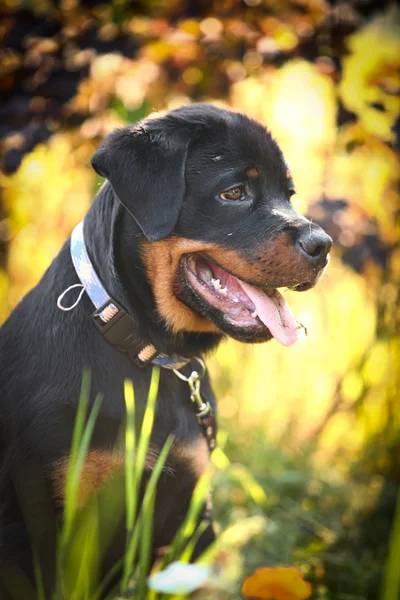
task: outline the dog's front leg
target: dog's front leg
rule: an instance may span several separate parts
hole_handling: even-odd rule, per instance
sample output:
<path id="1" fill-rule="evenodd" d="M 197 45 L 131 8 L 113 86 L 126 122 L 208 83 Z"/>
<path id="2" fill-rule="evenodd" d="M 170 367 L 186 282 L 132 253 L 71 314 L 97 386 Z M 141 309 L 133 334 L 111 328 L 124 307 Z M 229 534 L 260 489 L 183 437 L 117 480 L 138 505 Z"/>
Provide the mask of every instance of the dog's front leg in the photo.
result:
<path id="1" fill-rule="evenodd" d="M 194 490 L 199 477 L 190 467 L 190 463 L 186 460 L 182 460 L 181 455 L 178 460 L 174 460 L 170 469 L 161 476 L 158 485 L 154 515 L 154 526 L 153 545 L 155 556 L 159 555 L 161 547 L 164 552 L 172 543 L 179 529 L 184 522 L 190 510 Z M 204 500 L 204 504 L 197 519 L 197 524 L 196 528 L 205 522 L 205 528 L 196 543 L 191 558 L 192 562 L 198 558 L 202 553 L 215 539 L 211 515 L 211 502 L 209 498 Z M 182 551 L 189 540 L 184 540 L 178 551 Z"/>

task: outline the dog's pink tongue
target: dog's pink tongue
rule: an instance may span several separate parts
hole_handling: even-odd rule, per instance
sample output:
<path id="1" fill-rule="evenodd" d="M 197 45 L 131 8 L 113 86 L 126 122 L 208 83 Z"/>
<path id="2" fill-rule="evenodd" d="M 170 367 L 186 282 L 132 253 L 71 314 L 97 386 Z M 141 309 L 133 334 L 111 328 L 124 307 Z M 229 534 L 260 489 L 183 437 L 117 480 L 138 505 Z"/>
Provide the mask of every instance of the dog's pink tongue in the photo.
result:
<path id="1" fill-rule="evenodd" d="M 288 304 L 281 294 L 276 290 L 270 291 L 274 293 L 270 296 L 260 290 L 241 281 L 239 282 L 243 290 L 255 306 L 259 318 L 269 330 L 275 339 L 283 345 L 288 346 L 294 344 L 297 339 L 298 328 L 297 323 L 291 310 Z"/>

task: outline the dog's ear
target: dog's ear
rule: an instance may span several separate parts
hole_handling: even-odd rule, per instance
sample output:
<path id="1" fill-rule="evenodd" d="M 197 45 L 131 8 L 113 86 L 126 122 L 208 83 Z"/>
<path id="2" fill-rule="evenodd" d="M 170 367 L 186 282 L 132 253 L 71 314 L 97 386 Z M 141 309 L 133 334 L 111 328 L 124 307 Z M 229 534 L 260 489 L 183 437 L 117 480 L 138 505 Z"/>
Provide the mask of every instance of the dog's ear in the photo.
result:
<path id="1" fill-rule="evenodd" d="M 143 121 L 138 125 L 117 130 L 107 137 L 105 141 L 92 158 L 92 166 L 99 175 L 108 179 L 120 201 L 137 222 L 147 239 L 152 242 L 165 238 L 173 231 L 179 216 L 185 192 L 185 165 L 191 133 L 190 127 L 175 124 L 167 117 Z"/>

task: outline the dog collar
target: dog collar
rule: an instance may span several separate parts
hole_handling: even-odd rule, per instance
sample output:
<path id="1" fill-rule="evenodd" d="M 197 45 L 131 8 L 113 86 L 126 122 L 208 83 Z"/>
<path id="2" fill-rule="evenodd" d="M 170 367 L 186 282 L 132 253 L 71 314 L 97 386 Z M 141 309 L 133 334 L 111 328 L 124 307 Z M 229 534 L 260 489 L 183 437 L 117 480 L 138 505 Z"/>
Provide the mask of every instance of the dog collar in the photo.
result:
<path id="1" fill-rule="evenodd" d="M 73 264 L 83 287 L 96 309 L 92 315 L 93 322 L 106 340 L 117 349 L 127 354 L 134 363 L 141 367 L 145 366 L 150 363 L 165 368 L 176 370 L 189 363 L 191 359 L 175 355 L 160 354 L 152 344 L 143 345 L 138 337 L 134 322 L 126 310 L 119 305 L 107 292 L 101 282 L 88 255 L 84 239 L 83 226 L 83 220 L 74 229 L 71 236 L 70 251 Z"/>
<path id="2" fill-rule="evenodd" d="M 210 452 L 216 447 L 216 422 L 210 402 L 202 398 L 200 391 L 200 381 L 207 370 L 201 357 L 196 359 L 202 369 L 200 375 L 196 370 L 192 370 L 191 374 L 188 378 L 178 370 L 189 363 L 191 359 L 173 355 L 160 354 L 152 344 L 143 345 L 138 338 L 134 321 L 130 316 L 107 292 L 101 282 L 91 262 L 85 246 L 83 227 L 84 223 L 82 220 L 74 229 L 71 236 L 70 249 L 72 261 L 77 274 L 83 288 L 81 295 L 85 291 L 96 309 L 92 314 L 92 320 L 105 339 L 118 350 L 126 354 L 136 365 L 143 367 L 150 363 L 165 368 L 172 369 L 176 376 L 188 383 L 190 391 L 190 397 L 196 408 L 196 416 L 207 442 Z M 57 303 L 59 307 L 63 293 Z M 76 302 L 74 306 L 80 301 L 81 294 Z"/>

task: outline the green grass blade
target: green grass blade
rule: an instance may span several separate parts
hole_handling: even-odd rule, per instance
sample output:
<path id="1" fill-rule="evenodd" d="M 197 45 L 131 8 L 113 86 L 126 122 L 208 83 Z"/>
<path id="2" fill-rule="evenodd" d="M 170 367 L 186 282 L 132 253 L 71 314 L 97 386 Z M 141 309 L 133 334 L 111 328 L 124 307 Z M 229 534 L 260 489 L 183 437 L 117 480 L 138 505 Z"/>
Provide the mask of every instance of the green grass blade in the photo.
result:
<path id="1" fill-rule="evenodd" d="M 229 475 L 238 481 L 248 495 L 258 506 L 264 510 L 268 507 L 269 502 L 264 490 L 260 484 L 256 480 L 247 468 L 242 465 L 236 464 L 230 466 Z"/>
<path id="2" fill-rule="evenodd" d="M 67 511 L 67 505 L 71 507 L 72 495 L 72 484 L 73 474 L 77 460 L 78 453 L 85 425 L 90 392 L 90 386 L 91 376 L 89 371 L 83 370 L 81 389 L 74 426 L 65 485 L 65 503 L 64 510 Z M 66 513 L 65 511 L 63 525 L 59 535 L 57 547 L 57 566 L 56 589 L 56 598 L 62 598 L 62 592 L 60 587 L 62 584 L 62 564 L 71 525 L 70 523 L 67 532 L 66 521 Z M 68 517 L 71 524 L 74 516 L 74 511 L 70 507 Z"/>
<path id="3" fill-rule="evenodd" d="M 209 491 L 212 472 L 208 471 L 201 476 L 197 483 L 193 493 L 188 513 L 182 527 L 182 533 L 183 539 L 187 539 L 192 536 L 198 523 L 198 519 L 206 501 Z"/>
<path id="4" fill-rule="evenodd" d="M 188 539 L 191 538 L 195 531 L 201 513 L 203 509 L 209 492 L 210 482 L 212 475 L 212 471 L 210 470 L 202 475 L 197 482 L 191 500 L 188 512 L 183 523 L 176 534 L 171 544 L 171 548 L 166 554 L 163 560 L 162 569 L 178 557 L 182 553 Z"/>
<path id="5" fill-rule="evenodd" d="M 89 372 L 85 370 L 83 373 L 81 389 L 76 416 L 67 471 L 65 487 L 65 505 L 69 505 L 69 511 L 67 514 L 67 506 L 65 506 L 64 522 L 65 540 L 67 535 L 66 530 L 67 528 L 66 523 L 71 520 L 73 513 L 73 508 L 74 504 L 73 497 L 73 487 L 74 473 L 76 466 L 79 449 L 84 431 L 87 414 L 90 391 L 90 381 L 91 377 Z"/>
<path id="6" fill-rule="evenodd" d="M 138 490 L 143 474 L 149 443 L 154 421 L 155 409 L 155 405 L 158 393 L 160 374 L 160 367 L 153 367 L 149 391 L 145 412 L 142 424 L 135 465 L 135 479 L 136 491 Z"/>
<path id="7" fill-rule="evenodd" d="M 70 583 L 77 579 L 72 566 L 69 570 L 68 565 L 76 564 L 79 559 L 76 555 L 83 550 L 75 543 L 77 535 L 82 539 L 81 531 L 85 529 L 85 522 L 81 524 L 74 533 L 74 539 L 71 541 L 75 521 L 78 514 L 77 503 L 78 491 L 82 470 L 102 401 L 102 397 L 98 395 L 95 400 L 85 426 L 84 424 L 87 411 L 88 389 L 87 387 L 84 394 L 83 392 L 80 400 L 83 404 L 83 409 L 79 404 L 77 415 L 77 423 L 74 429 L 74 446 L 68 466 L 67 473 L 63 524 L 60 534 L 57 562 L 57 572 L 56 587 L 58 597 L 62 598 L 65 590 L 73 589 Z M 84 551 L 95 559 L 93 565 L 93 572 L 96 568 L 97 553 L 94 548 L 97 538 L 93 535 L 91 539 L 94 553 L 90 554 L 86 543 L 83 547 Z"/>
<path id="8" fill-rule="evenodd" d="M 71 465 L 75 464 L 77 457 L 85 425 L 89 400 L 91 375 L 89 371 L 85 370 L 83 373 L 82 380 L 81 389 L 75 421 L 73 434 L 70 453 L 69 464 Z"/>
<path id="9" fill-rule="evenodd" d="M 209 525 L 209 522 L 203 520 L 198 526 L 191 538 L 189 540 L 186 546 L 177 560 L 181 561 L 179 562 L 189 563 L 195 547 L 201 536 L 205 531 Z"/>
<path id="10" fill-rule="evenodd" d="M 124 393 L 127 417 L 126 421 L 125 442 L 125 475 L 126 497 L 126 525 L 128 533 L 132 531 L 136 515 L 137 503 L 137 495 L 135 487 L 135 474 L 134 476 L 135 462 L 136 436 L 135 431 L 135 404 L 134 389 L 132 381 L 126 380 L 124 383 Z"/>
<path id="11" fill-rule="evenodd" d="M 155 500 L 155 493 L 150 496 L 146 509 L 140 522 L 141 526 L 140 546 L 139 555 L 139 562 L 138 581 L 135 590 L 137 597 L 141 598 L 145 596 L 146 579 L 148 572 L 150 570 L 153 527 L 153 520 Z"/>
<path id="12" fill-rule="evenodd" d="M 234 549 L 240 547 L 254 535 L 260 534 L 264 529 L 265 525 L 265 521 L 263 517 L 259 515 L 256 516 L 248 517 L 226 528 L 209 547 L 208 546 L 196 562 L 198 564 L 209 564 L 222 551 L 234 551 Z"/>
<path id="13" fill-rule="evenodd" d="M 129 512 L 129 519 L 135 519 L 136 509 L 139 498 L 140 487 L 143 477 L 144 467 L 154 421 L 156 399 L 157 399 L 159 381 L 160 377 L 160 368 L 153 366 L 149 391 L 138 444 L 137 451 L 129 476 L 131 489 L 128 491 L 127 502 L 131 503 L 126 507 Z M 132 575 L 133 567 L 136 555 L 137 545 L 135 541 L 138 524 L 127 519 L 128 530 L 126 550 L 124 560 L 124 567 L 122 581 L 122 590 L 126 591 L 129 579 Z M 134 422 L 132 422 L 133 401 L 130 388 L 124 388 L 129 393 L 125 398 L 125 402 L 129 405 L 130 413 L 126 418 L 129 419 L 130 427 L 134 427 Z M 132 439 L 129 435 L 129 445 L 132 446 Z"/>
<path id="14" fill-rule="evenodd" d="M 214 450 L 211 457 L 211 461 L 217 470 L 221 471 L 225 471 L 230 468 L 231 463 L 229 459 L 226 454 L 221 447 L 217 446 Z"/>
<path id="15" fill-rule="evenodd" d="M 104 597 L 105 591 L 117 575 L 120 570 L 123 563 L 123 557 L 117 561 L 104 577 L 97 589 L 93 595 L 91 600 L 102 600 Z"/>
<path id="16" fill-rule="evenodd" d="M 102 401 L 102 396 L 98 395 L 95 400 L 84 430 L 81 436 L 79 445 L 68 468 L 65 499 L 65 510 L 63 532 L 63 541 L 65 546 L 70 535 L 76 509 L 78 491 L 80 479 L 85 459 L 87 453 L 94 428 L 99 412 Z"/>
<path id="17" fill-rule="evenodd" d="M 152 524 L 153 518 L 153 502 L 155 495 L 157 483 L 161 474 L 174 439 L 170 436 L 165 443 L 159 455 L 146 487 L 140 513 L 134 528 L 133 534 L 128 542 L 127 550 L 125 555 L 124 570 L 121 589 L 124 593 L 128 587 L 129 581 L 133 574 L 134 566 L 140 535 L 147 538 L 142 549 L 143 555 L 141 558 L 141 564 L 144 568 L 150 557 L 145 554 L 148 548 L 151 548 Z"/>
<path id="18" fill-rule="evenodd" d="M 153 523 L 154 508 L 156 496 L 156 487 L 171 448 L 173 443 L 173 437 L 169 435 L 158 457 L 146 488 L 143 503 L 143 513 L 141 521 L 141 540 L 139 564 L 139 578 L 138 591 L 144 593 L 146 579 L 150 568 L 151 555 L 152 549 Z"/>
<path id="19" fill-rule="evenodd" d="M 65 576 L 66 588 L 69 592 L 67 596 L 70 600 L 87 600 L 91 597 L 100 576 L 100 557 L 98 540 L 99 536 L 99 529 L 98 514 L 94 502 L 88 510 L 84 511 L 84 517 L 74 529 L 73 543 L 71 545 L 65 565 Z"/>

